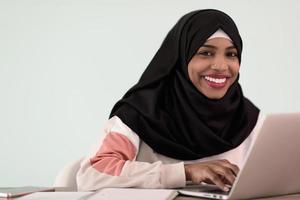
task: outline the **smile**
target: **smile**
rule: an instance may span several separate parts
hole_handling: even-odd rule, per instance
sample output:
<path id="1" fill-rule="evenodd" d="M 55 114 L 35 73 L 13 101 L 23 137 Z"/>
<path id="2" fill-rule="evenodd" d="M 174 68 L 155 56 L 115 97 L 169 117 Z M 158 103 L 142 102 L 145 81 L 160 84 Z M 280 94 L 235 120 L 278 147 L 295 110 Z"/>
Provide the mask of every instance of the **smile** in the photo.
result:
<path id="1" fill-rule="evenodd" d="M 226 78 L 214 78 L 207 76 L 204 77 L 204 78 L 209 81 L 212 82 L 221 84 L 226 82 Z"/>
<path id="2" fill-rule="evenodd" d="M 209 76 L 205 76 L 203 77 L 205 81 L 209 87 L 217 89 L 221 89 L 221 88 L 225 87 L 227 80 L 230 77 L 217 77 L 219 78 Z"/>

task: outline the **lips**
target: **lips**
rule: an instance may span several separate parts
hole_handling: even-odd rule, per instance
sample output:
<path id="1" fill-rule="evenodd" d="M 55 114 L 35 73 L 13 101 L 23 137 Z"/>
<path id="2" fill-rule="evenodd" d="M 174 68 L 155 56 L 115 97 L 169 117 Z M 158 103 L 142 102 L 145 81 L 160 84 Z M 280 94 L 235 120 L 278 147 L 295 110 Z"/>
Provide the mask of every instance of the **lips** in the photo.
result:
<path id="1" fill-rule="evenodd" d="M 226 85 L 228 78 L 230 78 L 229 76 L 223 75 L 206 75 L 208 76 L 203 76 L 204 81 L 208 84 L 207 85 L 213 88 L 217 88 L 218 89 L 222 88 Z"/>

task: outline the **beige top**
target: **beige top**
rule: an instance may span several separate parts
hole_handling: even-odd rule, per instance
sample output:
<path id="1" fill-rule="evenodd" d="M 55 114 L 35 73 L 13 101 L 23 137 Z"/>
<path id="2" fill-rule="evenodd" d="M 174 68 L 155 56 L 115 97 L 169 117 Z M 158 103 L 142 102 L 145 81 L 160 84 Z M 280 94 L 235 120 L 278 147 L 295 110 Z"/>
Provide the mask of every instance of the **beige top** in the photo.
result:
<path id="1" fill-rule="evenodd" d="M 116 116 L 108 120 L 105 126 L 103 136 L 97 149 L 95 150 L 82 161 L 81 166 L 77 174 L 78 191 L 84 191 L 95 190 L 106 187 L 126 187 L 149 188 L 171 188 L 184 187 L 186 184 L 186 180 L 184 168 L 184 163 L 192 163 L 220 159 L 226 159 L 242 168 L 247 153 L 264 118 L 260 113 L 256 126 L 246 140 L 236 148 L 226 152 L 216 155 L 197 160 L 183 161 L 174 159 L 157 153 L 150 147 L 140 139 L 138 135 L 134 132 Z"/>

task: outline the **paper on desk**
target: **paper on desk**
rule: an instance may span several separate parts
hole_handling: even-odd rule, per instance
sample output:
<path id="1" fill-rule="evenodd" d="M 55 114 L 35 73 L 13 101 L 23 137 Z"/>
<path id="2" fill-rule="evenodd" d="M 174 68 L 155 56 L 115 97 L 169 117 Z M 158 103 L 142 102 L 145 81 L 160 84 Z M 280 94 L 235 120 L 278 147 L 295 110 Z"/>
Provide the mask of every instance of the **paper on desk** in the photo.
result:
<path id="1" fill-rule="evenodd" d="M 88 196 L 94 193 L 92 192 L 38 192 L 36 193 L 35 193 L 18 198 L 16 199 L 19 200 L 89 200 Z"/>
<path id="2" fill-rule="evenodd" d="M 171 200 L 175 198 L 178 194 L 179 193 L 175 190 L 167 189 L 147 189 L 127 188 L 105 188 L 98 191 L 96 191 L 93 195 L 89 196 L 88 200 L 142 200 L 140 199 L 147 200 Z"/>
<path id="3" fill-rule="evenodd" d="M 105 188 L 95 192 L 39 192 L 24 196 L 20 198 L 17 198 L 17 200 L 74 200 L 142 200 L 140 199 L 147 200 L 171 200 L 175 198 L 178 194 L 176 190 L 162 189 L 147 189 L 125 188 Z"/>

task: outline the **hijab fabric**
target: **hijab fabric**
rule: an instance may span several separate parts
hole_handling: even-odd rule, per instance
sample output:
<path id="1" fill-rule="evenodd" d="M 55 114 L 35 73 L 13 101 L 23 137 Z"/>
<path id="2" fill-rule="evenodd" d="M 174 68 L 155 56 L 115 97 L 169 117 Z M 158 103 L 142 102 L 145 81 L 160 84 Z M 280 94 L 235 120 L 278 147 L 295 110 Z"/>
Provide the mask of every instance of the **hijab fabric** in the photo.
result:
<path id="1" fill-rule="evenodd" d="M 192 160 L 222 153 L 236 147 L 244 141 L 251 132 L 257 121 L 259 109 L 243 96 L 243 92 L 237 78 L 222 99 L 209 99 L 199 91 L 197 89 L 190 80 L 187 67 L 189 62 L 198 49 L 202 46 L 209 37 L 219 29 L 222 29 L 231 39 L 238 52 L 238 58 L 241 63 L 242 41 L 237 28 L 233 20 L 226 14 L 220 11 L 211 9 L 190 12 L 182 17 L 170 31 L 164 40 L 161 46 L 137 83 L 114 106 L 109 117 L 117 116 L 136 133 L 147 144 L 156 152 L 172 158 L 183 160 Z"/>

